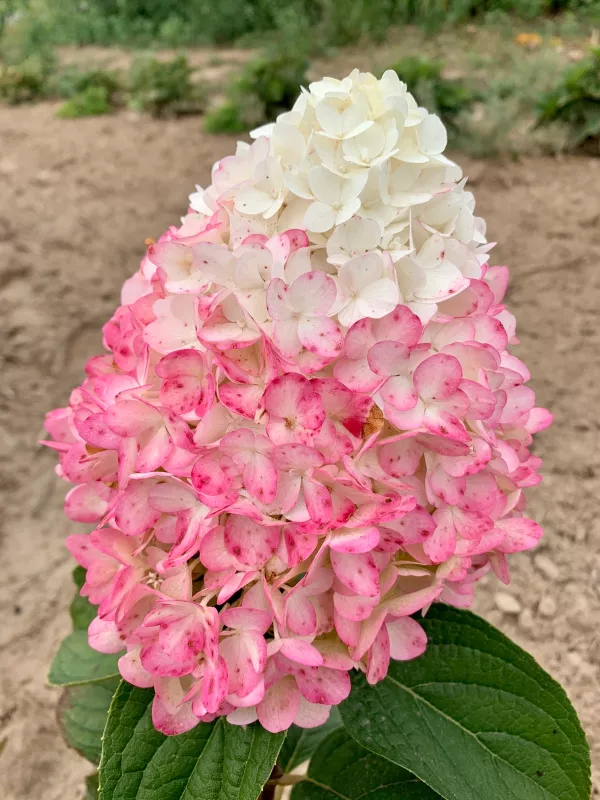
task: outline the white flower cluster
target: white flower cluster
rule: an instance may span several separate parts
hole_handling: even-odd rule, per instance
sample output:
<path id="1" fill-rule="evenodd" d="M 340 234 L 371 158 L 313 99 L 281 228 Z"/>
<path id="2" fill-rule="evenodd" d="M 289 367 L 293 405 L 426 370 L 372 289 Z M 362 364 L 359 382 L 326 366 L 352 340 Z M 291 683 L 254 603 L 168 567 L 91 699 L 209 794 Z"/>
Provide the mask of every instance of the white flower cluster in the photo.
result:
<path id="1" fill-rule="evenodd" d="M 484 220 L 473 215 L 474 199 L 465 189 L 460 168 L 443 155 L 448 136 L 440 119 L 418 105 L 394 70 L 385 72 L 381 79 L 356 70 L 343 80 L 325 78 L 304 89 L 291 111 L 279 115 L 277 122 L 253 131 L 254 145 L 239 143 L 236 155 L 215 164 L 212 185 L 205 191 L 199 188 L 190 198 L 192 210 L 211 217 L 227 198 L 232 205 L 230 248 L 235 249 L 249 233 L 272 236 L 290 229 L 306 229 L 312 246 L 312 267 L 337 277 L 338 295 L 335 311 L 342 326 L 349 326 L 363 317 L 381 318 L 399 303 L 407 304 L 425 323 L 436 313 L 436 306 L 466 288 L 470 278 L 479 278 L 490 246 L 486 244 Z"/>

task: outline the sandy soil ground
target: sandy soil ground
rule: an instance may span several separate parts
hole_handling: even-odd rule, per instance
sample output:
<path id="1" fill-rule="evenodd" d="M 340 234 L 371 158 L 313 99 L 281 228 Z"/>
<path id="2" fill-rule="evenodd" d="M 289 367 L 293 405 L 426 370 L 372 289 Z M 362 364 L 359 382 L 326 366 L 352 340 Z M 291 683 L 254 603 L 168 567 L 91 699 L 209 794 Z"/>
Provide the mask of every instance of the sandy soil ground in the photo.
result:
<path id="1" fill-rule="evenodd" d="M 0 677 L 0 796 L 5 800 L 75 800 L 82 796 L 82 780 L 90 766 L 61 742 L 54 716 L 59 692 L 46 685 L 46 671 L 58 642 L 68 630 L 71 560 L 63 545 L 64 536 L 76 528 L 62 516 L 63 484 L 53 475 L 54 455 L 38 445 L 44 411 L 66 402 L 70 389 L 79 382 L 86 357 L 100 351 L 100 327 L 113 311 L 122 281 L 137 267 L 145 237 L 158 235 L 185 210 L 185 200 L 195 181 L 206 182 L 211 162 L 232 150 L 232 140 L 204 136 L 199 119 L 162 123 L 126 115 L 69 122 L 53 119 L 53 105 L 0 111 L 0 351 L 2 362 L 0 386 L 0 487 L 2 494 Z M 541 436 L 536 451 L 545 457 L 545 483 L 531 492 L 531 512 L 546 527 L 547 536 L 536 553 L 513 557 L 513 582 L 507 590 L 491 580 L 481 590 L 478 609 L 530 651 L 565 686 L 581 716 L 597 758 L 600 754 L 600 633 L 600 528 L 598 517 L 600 491 L 598 317 L 600 298 L 599 161 L 572 158 L 561 160 L 528 160 L 518 164 L 466 164 L 481 212 L 488 220 L 490 236 L 500 242 L 494 261 L 512 265 L 511 307 L 518 317 L 522 342 L 519 352 L 531 368 L 540 402 L 556 412 L 556 425 Z"/>

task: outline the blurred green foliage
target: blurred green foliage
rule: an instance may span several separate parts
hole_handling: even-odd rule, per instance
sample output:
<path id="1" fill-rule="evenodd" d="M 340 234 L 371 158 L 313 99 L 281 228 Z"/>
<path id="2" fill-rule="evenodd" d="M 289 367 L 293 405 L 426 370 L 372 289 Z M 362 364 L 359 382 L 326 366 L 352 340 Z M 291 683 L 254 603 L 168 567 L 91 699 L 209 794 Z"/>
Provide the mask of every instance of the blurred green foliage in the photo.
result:
<path id="1" fill-rule="evenodd" d="M 265 55 L 247 64 L 239 76 L 232 81 L 227 89 L 226 98 L 223 104 L 207 115 L 204 125 L 207 131 L 217 133 L 239 133 L 274 120 L 278 115 L 292 106 L 300 91 L 300 87 L 307 82 L 306 73 L 308 62 L 304 57 L 281 53 Z"/>
<path id="2" fill-rule="evenodd" d="M 582 148 L 593 152 L 597 155 L 600 151 L 600 48 L 595 48 L 581 61 L 568 68 L 563 74 L 555 87 L 540 98 L 538 108 L 537 127 L 559 123 L 565 126 L 568 132 L 567 146 L 574 150 Z"/>
<path id="3" fill-rule="evenodd" d="M 401 80 L 407 84 L 409 89 L 419 104 L 427 108 L 430 112 L 437 113 L 451 131 L 456 131 L 458 126 L 458 118 L 461 112 L 469 111 L 478 96 L 461 81 L 445 79 L 442 74 L 443 62 L 416 56 L 406 58 L 394 64 L 390 68 L 396 72 Z"/>
<path id="4" fill-rule="evenodd" d="M 496 13 L 510 13 L 526 19 L 534 19 L 543 14 L 573 11 L 600 19 L 600 0 L 221 0 L 217 5 L 210 0 L 104 0 L 0 0 L 0 26 L 19 17 L 19 24 L 42 27 L 54 44 L 92 44 L 146 47 L 153 45 L 175 47 L 206 43 L 217 44 L 234 42 L 243 37 L 268 35 L 270 31 L 282 36 L 298 35 L 309 29 L 311 47 L 348 44 L 364 37 L 382 39 L 390 26 L 412 23 L 428 29 L 436 29 Z"/>
<path id="5" fill-rule="evenodd" d="M 102 88 L 105 92 L 108 102 L 112 105 L 118 105 L 120 101 L 120 96 L 125 89 L 122 75 L 116 70 L 107 70 L 99 68 L 81 69 L 74 65 L 67 65 L 54 72 L 49 78 L 47 84 L 47 92 L 50 97 L 70 98 L 83 93 L 92 88 Z"/>
<path id="6" fill-rule="evenodd" d="M 200 86 L 192 81 L 193 70 L 189 64 L 186 56 L 180 55 L 168 61 L 161 61 L 150 55 L 142 55 L 135 58 L 130 67 L 127 85 L 129 107 L 140 112 L 145 112 L 157 117 L 172 116 L 188 113 L 197 113 L 203 109 L 205 102 L 205 96 Z"/>
<path id="7" fill-rule="evenodd" d="M 42 60 L 31 55 L 19 64 L 0 64 L 0 98 L 9 104 L 14 105 L 35 101 L 43 98 L 46 94 L 46 86 L 49 74 L 46 66 Z"/>
<path id="8" fill-rule="evenodd" d="M 56 116 L 60 118 L 72 119 L 89 116 L 103 115 L 110 112 L 112 108 L 106 87 L 90 85 L 80 92 L 75 94 L 57 110 Z"/>

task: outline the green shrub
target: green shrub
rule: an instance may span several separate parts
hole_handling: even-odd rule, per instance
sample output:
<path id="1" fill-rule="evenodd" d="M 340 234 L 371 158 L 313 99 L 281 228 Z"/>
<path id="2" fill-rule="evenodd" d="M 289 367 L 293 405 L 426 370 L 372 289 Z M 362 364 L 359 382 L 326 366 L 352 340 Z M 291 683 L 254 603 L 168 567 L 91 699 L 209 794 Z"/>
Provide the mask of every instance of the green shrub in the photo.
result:
<path id="1" fill-rule="evenodd" d="M 456 130 L 458 117 L 460 113 L 469 109 L 476 98 L 475 94 L 460 81 L 447 79 L 442 76 L 443 62 L 419 57 L 407 57 L 391 67 L 408 86 L 409 90 L 420 105 L 427 107 L 429 111 L 437 113 L 447 126 L 451 129 Z"/>
<path id="2" fill-rule="evenodd" d="M 585 148 L 600 154 L 600 48 L 595 48 L 580 62 L 568 68 L 563 74 L 557 86 L 540 98 L 538 109 L 537 127 L 560 123 L 567 127 L 569 133 L 568 147 L 572 149 Z"/>
<path id="3" fill-rule="evenodd" d="M 117 70 L 105 70 L 98 68 L 83 70 L 73 65 L 69 65 L 55 72 L 48 81 L 48 93 L 52 96 L 68 99 L 86 92 L 90 88 L 101 88 L 105 90 L 108 102 L 112 105 L 117 105 L 120 94 L 124 91 L 123 78 Z"/>
<path id="4" fill-rule="evenodd" d="M 235 42 L 244 37 L 296 37 L 296 44 L 304 38 L 309 48 L 352 43 L 364 37 L 382 39 L 390 27 L 411 23 L 430 31 L 498 13 L 534 20 L 543 14 L 566 13 L 600 18 L 600 0 L 221 0 L 217 5 L 211 0 L 109 0 L 0 0 L 0 26 L 7 19 L 6 27 L 11 27 L 16 7 L 24 25 L 42 26 L 48 40 L 55 44 L 93 44 L 138 47 L 166 46 L 177 47 L 207 43 L 218 44 Z M 8 10 L 3 14 L 3 2 Z"/>
<path id="5" fill-rule="evenodd" d="M 306 83 L 307 60 L 303 57 L 280 53 L 272 56 L 266 55 L 248 64 L 240 75 L 234 79 L 228 88 L 225 103 L 209 114 L 205 121 L 206 131 L 218 133 L 237 133 L 274 120 L 278 115 L 291 107 L 299 94 L 301 85 Z"/>
<path id="6" fill-rule="evenodd" d="M 38 58 L 31 56 L 19 64 L 6 64 L 0 65 L 0 98 L 12 105 L 35 101 L 45 97 L 48 75 L 45 64 Z"/>
<path id="7" fill-rule="evenodd" d="M 89 86 L 88 88 L 70 98 L 69 100 L 58 109 L 56 116 L 60 118 L 71 119 L 89 116 L 95 116 L 109 113 L 112 109 L 106 88 L 102 86 Z"/>
<path id="8" fill-rule="evenodd" d="M 134 59 L 130 68 L 128 81 L 129 105 L 134 110 L 148 113 L 157 117 L 199 112 L 203 108 L 205 99 L 200 87 L 191 80 L 193 71 L 184 55 L 180 55 L 169 61 L 160 61 L 150 56 L 140 56 Z"/>

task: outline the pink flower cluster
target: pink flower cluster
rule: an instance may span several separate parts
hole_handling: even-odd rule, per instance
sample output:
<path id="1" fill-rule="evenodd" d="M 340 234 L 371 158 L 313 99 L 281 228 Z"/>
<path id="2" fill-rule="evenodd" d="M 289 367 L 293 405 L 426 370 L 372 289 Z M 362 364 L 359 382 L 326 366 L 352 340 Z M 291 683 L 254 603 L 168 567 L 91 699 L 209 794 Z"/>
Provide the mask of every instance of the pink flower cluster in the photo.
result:
<path id="1" fill-rule="evenodd" d="M 427 636 L 412 615 L 439 601 L 467 608 L 478 580 L 491 569 L 508 583 L 507 554 L 534 547 L 542 529 L 524 515 L 523 489 L 539 482 L 540 459 L 529 453 L 532 435 L 550 424 L 551 414 L 536 406 L 526 366 L 506 349 L 515 342 L 515 321 L 502 302 L 508 279 L 507 267 L 488 267 L 488 251 L 451 162 L 416 147 L 435 126 L 409 104 L 400 133 L 401 102 L 375 104 L 372 79 L 354 73 L 346 82 L 314 84 L 308 104 L 278 124 L 295 132 L 273 130 L 215 166 L 211 188 L 194 196 L 187 216 L 149 248 L 138 273 L 125 284 L 119 309 L 103 329 L 108 354 L 89 359 L 86 379 L 71 395 L 69 406 L 50 412 L 45 423 L 60 459 L 58 474 L 74 484 L 64 505 L 69 518 L 96 526 L 91 533 L 69 536 L 67 546 L 88 575 L 82 592 L 99 610 L 89 629 L 89 643 L 100 652 L 123 652 L 118 665 L 124 679 L 139 687 L 154 687 L 153 724 L 172 735 L 220 715 L 242 726 L 257 719 L 269 731 L 321 725 L 350 691 L 349 669 L 362 669 L 371 684 L 385 677 L 390 659 L 413 659 L 424 652 Z M 386 131 L 385 157 L 414 187 L 397 188 L 391 217 L 375 214 L 366 173 L 381 169 L 373 124 Z M 337 144 L 354 158 L 353 172 L 303 163 L 315 150 Z M 312 181 L 315 200 L 298 189 L 305 166 Z M 362 116 L 346 130 L 343 116 L 357 106 Z M 301 202 L 300 225 L 289 226 L 289 209 Z M 304 149 L 295 162 L 281 142 Z M 312 146 L 307 120 L 322 138 Z M 376 153 L 367 165 L 367 144 Z"/>

